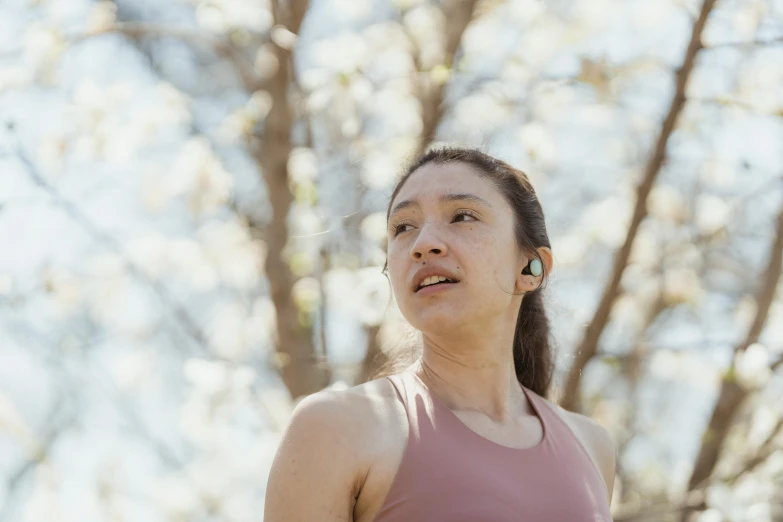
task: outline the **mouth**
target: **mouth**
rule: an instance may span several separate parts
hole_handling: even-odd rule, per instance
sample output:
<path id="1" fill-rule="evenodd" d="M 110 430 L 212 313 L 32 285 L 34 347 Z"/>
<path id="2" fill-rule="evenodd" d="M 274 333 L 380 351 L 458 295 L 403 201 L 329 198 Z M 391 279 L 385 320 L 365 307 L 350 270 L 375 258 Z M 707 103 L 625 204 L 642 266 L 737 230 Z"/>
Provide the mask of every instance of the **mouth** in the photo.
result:
<path id="1" fill-rule="evenodd" d="M 429 280 L 430 278 L 426 279 L 416 288 L 415 292 L 417 293 L 423 290 L 428 289 L 442 288 L 448 286 L 452 286 L 458 283 L 459 281 L 455 279 L 440 277 L 438 281 L 433 281 Z"/>

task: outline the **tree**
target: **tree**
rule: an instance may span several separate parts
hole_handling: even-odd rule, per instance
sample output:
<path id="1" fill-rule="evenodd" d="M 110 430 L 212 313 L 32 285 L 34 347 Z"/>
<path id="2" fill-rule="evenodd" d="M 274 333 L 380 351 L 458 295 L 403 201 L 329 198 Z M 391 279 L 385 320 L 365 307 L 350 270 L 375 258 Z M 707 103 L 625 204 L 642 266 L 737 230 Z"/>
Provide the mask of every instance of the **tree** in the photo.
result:
<path id="1" fill-rule="evenodd" d="M 46 510 L 65 494 L 58 477 L 71 471 L 67 455 L 81 455 L 86 469 L 96 470 L 73 498 L 98 498 L 92 518 L 127 514 L 133 502 L 158 518 L 250 520 L 263 501 L 263 472 L 295 400 L 320 389 L 363 382 L 379 365 L 394 363 L 401 323 L 382 275 L 387 194 L 402 164 L 435 142 L 450 141 L 484 146 L 529 173 L 545 210 L 556 262 L 547 300 L 559 348 L 556 401 L 601 421 L 619 442 L 614 520 L 775 519 L 780 511 L 779 404 L 783 306 L 778 292 L 781 259 L 780 174 L 781 104 L 777 89 L 783 79 L 779 9 L 774 2 L 657 2 L 493 0 L 409 1 L 374 4 L 329 2 L 94 2 L 71 0 L 3 8 L 18 43 L 0 61 L 0 106 L 6 128 L 0 160 L 0 232 L 11 260 L 0 262 L 1 339 L 0 370 L 0 425 L 21 455 L 1 467 L 8 488 L 0 519 L 52 519 Z"/>

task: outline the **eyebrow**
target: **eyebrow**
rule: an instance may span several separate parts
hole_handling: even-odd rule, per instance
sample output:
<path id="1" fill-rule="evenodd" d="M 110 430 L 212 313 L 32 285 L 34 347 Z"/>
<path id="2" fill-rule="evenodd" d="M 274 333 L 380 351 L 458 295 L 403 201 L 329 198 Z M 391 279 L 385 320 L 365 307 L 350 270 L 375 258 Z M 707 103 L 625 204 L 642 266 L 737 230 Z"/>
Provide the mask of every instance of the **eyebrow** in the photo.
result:
<path id="1" fill-rule="evenodd" d="M 466 201 L 480 204 L 492 209 L 492 205 L 484 199 L 472 194 L 466 193 L 455 193 L 453 194 L 445 194 L 440 197 L 440 201 L 444 203 L 459 201 Z M 397 212 L 410 207 L 420 207 L 419 203 L 415 200 L 404 200 L 395 206 L 389 215 L 390 217 Z"/>

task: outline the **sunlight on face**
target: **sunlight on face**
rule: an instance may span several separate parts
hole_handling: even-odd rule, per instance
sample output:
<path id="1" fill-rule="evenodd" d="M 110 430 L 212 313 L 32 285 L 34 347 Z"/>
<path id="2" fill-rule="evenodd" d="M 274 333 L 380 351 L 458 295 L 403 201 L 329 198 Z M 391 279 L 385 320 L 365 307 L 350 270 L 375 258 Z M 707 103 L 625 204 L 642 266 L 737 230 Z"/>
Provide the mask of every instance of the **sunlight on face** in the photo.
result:
<path id="1" fill-rule="evenodd" d="M 481 177 L 468 165 L 460 163 L 436 164 L 430 163 L 420 168 L 409 177 L 393 201 L 387 229 L 389 274 L 393 290 L 401 312 L 411 325 L 425 333 L 442 334 L 456 331 L 467 325 L 480 327 L 507 314 L 516 314 L 517 307 L 512 306 L 514 283 L 523 266 L 513 233 L 514 217 L 511 208 L 491 180 Z M 458 283 L 423 292 L 418 291 L 414 282 L 417 271 L 423 268 L 437 268 L 457 279 Z"/>

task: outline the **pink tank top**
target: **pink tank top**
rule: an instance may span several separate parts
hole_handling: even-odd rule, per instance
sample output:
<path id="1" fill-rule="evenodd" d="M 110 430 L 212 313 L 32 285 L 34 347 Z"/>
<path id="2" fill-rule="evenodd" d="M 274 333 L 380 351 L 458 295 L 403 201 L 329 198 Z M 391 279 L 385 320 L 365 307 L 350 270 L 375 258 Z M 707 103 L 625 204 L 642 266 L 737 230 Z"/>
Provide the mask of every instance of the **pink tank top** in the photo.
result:
<path id="1" fill-rule="evenodd" d="M 411 369 L 389 377 L 400 397 L 406 410 L 409 426 L 408 439 L 404 454 L 388 495 L 372 522 L 611 522 L 605 482 L 584 448 L 568 426 L 545 400 L 532 391 L 522 387 L 543 426 L 543 438 L 538 445 L 525 449 L 515 449 L 495 443 L 470 429 L 434 394 Z"/>

